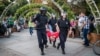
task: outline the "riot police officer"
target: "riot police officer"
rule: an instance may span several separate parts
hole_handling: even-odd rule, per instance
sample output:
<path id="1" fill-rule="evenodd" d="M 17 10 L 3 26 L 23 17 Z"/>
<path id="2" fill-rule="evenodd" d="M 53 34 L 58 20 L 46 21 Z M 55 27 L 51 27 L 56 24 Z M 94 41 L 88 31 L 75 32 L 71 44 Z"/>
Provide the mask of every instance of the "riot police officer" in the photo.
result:
<path id="1" fill-rule="evenodd" d="M 57 20 L 55 15 L 53 13 L 52 16 L 48 23 L 52 28 L 52 31 L 55 32 L 56 32 L 56 26 Z M 56 41 L 56 37 L 54 42 L 53 40 L 53 47 L 56 47 L 55 43 Z M 50 42 L 51 44 L 51 39 Z"/>
<path id="2" fill-rule="evenodd" d="M 70 24 L 68 19 L 66 17 L 66 13 L 62 13 L 61 16 L 60 20 L 59 18 L 57 25 L 58 23 L 59 31 L 59 36 L 60 42 L 57 47 L 58 50 L 61 45 L 62 53 L 63 54 L 65 54 L 65 44 L 67 36 L 68 30 L 70 28 Z"/>
<path id="3" fill-rule="evenodd" d="M 33 21 L 36 25 L 37 35 L 38 39 L 39 47 L 41 51 L 41 55 L 45 55 L 44 50 L 44 45 L 46 49 L 47 46 L 48 48 L 47 41 L 46 30 L 46 26 L 48 22 L 48 18 L 46 14 L 47 11 L 45 7 L 41 7 L 40 9 L 40 13 L 37 14 L 33 19 Z"/>

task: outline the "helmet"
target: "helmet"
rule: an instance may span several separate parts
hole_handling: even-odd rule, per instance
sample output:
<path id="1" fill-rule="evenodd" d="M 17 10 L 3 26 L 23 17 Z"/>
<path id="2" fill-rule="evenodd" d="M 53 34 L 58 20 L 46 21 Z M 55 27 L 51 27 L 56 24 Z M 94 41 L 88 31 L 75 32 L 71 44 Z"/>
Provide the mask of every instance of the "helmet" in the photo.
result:
<path id="1" fill-rule="evenodd" d="M 41 7 L 40 9 L 40 13 L 44 15 L 45 15 L 47 11 L 45 7 Z"/>
<path id="2" fill-rule="evenodd" d="M 46 8 L 45 7 L 41 7 L 40 10 L 42 11 L 46 11 Z"/>

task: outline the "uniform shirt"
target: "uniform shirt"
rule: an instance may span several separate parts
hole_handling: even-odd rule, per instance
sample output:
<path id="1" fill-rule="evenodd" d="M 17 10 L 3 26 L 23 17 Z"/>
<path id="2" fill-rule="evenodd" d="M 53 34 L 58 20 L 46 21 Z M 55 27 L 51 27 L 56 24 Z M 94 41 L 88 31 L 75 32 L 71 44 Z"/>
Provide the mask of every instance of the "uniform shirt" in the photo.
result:
<path id="1" fill-rule="evenodd" d="M 46 15 L 38 14 L 33 18 L 33 20 L 31 21 L 36 22 L 36 28 L 39 29 L 45 29 L 46 27 L 45 26 L 48 22 L 48 17 Z"/>
<path id="2" fill-rule="evenodd" d="M 57 20 L 52 18 L 52 19 L 49 20 L 48 24 L 52 25 L 51 26 L 53 31 L 55 32 L 56 30 L 56 25 L 55 25 L 57 22 Z"/>
<path id="3" fill-rule="evenodd" d="M 63 20 L 61 19 L 58 20 L 58 25 L 61 31 L 65 30 L 63 31 L 65 31 L 69 29 L 70 27 L 70 23 L 68 19 Z"/>
<path id="4" fill-rule="evenodd" d="M 52 18 L 52 19 L 49 20 L 49 24 L 53 26 L 55 26 L 55 25 L 57 22 L 57 20 Z"/>

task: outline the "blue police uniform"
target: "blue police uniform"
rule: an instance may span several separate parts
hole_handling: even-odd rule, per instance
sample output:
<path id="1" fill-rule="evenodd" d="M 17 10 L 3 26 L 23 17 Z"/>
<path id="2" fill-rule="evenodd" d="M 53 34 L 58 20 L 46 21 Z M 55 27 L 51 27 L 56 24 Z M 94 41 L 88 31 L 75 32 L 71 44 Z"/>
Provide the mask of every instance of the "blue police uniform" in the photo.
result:
<path id="1" fill-rule="evenodd" d="M 44 45 L 47 45 L 47 40 L 46 31 L 46 27 L 45 27 L 48 21 L 48 17 L 46 15 L 38 14 L 37 14 L 35 18 L 34 17 L 33 22 L 36 22 L 36 27 L 38 40 L 40 50 L 41 48 L 42 55 L 44 55 Z"/>
<path id="2" fill-rule="evenodd" d="M 58 22 L 58 24 L 60 31 L 59 35 L 60 43 L 59 43 L 57 48 L 59 49 L 60 45 L 61 47 L 63 55 L 64 53 L 65 55 L 65 49 L 64 51 L 65 47 L 65 44 L 67 36 L 68 30 L 70 28 L 70 24 L 68 19 L 62 20 L 64 19 L 59 19 Z"/>

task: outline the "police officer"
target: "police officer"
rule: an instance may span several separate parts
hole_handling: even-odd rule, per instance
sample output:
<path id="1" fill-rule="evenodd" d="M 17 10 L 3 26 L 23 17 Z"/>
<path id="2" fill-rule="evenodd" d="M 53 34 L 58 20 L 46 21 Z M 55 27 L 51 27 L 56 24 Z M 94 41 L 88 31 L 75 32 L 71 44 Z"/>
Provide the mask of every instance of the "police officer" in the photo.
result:
<path id="1" fill-rule="evenodd" d="M 48 47 L 47 43 L 46 30 L 46 25 L 48 22 L 48 18 L 46 14 L 47 11 L 45 7 L 41 7 L 40 9 L 40 13 L 36 15 L 33 19 L 33 23 L 34 21 L 36 25 L 37 35 L 38 39 L 39 47 L 41 51 L 41 55 L 45 55 L 44 50 L 44 45 L 46 49 Z"/>
<path id="2" fill-rule="evenodd" d="M 57 25 L 58 23 L 59 31 L 59 36 L 60 42 L 57 47 L 58 50 L 61 45 L 62 53 L 62 54 L 66 54 L 65 51 L 65 44 L 67 36 L 68 30 L 70 28 L 70 24 L 68 19 L 66 17 L 66 13 L 62 13 L 61 16 L 60 20 L 59 18 Z"/>
<path id="3" fill-rule="evenodd" d="M 55 15 L 53 13 L 52 16 L 48 23 L 52 28 L 52 31 L 55 32 L 56 32 L 56 26 L 57 20 Z M 54 42 L 53 40 L 53 47 L 56 47 L 55 43 L 56 41 L 56 37 Z M 50 42 L 51 44 L 51 39 Z"/>

